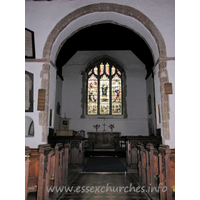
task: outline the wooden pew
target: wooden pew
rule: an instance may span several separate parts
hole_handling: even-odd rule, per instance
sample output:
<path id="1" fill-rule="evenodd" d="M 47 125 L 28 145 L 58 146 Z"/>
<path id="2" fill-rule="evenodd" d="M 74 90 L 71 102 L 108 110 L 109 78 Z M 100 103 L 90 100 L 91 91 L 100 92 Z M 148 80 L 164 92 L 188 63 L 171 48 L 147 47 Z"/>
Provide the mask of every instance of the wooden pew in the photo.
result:
<path id="1" fill-rule="evenodd" d="M 135 141 L 127 140 L 126 143 L 126 163 L 128 168 L 131 168 L 136 170 L 138 166 L 137 150 L 137 141 Z"/>
<path id="2" fill-rule="evenodd" d="M 175 149 L 171 149 L 170 162 L 171 177 L 171 186 L 173 189 L 174 192 L 175 190 Z"/>
<path id="3" fill-rule="evenodd" d="M 55 147 L 55 175 L 54 184 L 57 188 L 63 186 L 63 176 L 64 178 L 63 169 L 63 144 L 61 143 L 57 143 Z M 58 194 L 57 190 L 54 190 L 54 198 L 57 198 L 59 194 Z"/>
<path id="4" fill-rule="evenodd" d="M 137 168 L 138 163 L 137 156 L 137 145 L 140 144 L 144 144 L 142 145 L 146 146 L 146 144 L 150 143 L 154 145 L 154 147 L 158 147 L 161 143 L 162 145 L 162 138 L 158 136 L 123 136 L 120 138 L 123 138 L 126 143 L 126 163 L 128 168 L 134 169 L 135 172 L 137 172 Z"/>
<path id="5" fill-rule="evenodd" d="M 51 194 L 53 199 L 56 199 L 59 195 L 58 190 L 54 189 L 53 193 L 47 190 L 47 187 L 49 190 L 50 186 L 52 189 L 54 185 L 56 187 L 58 188 L 63 186 L 64 184 L 64 173 L 66 174 L 65 170 L 68 170 L 68 167 L 65 167 L 64 156 L 64 151 L 63 146 L 61 143 L 58 143 L 53 150 L 49 144 L 43 145 L 39 145 L 39 151 L 40 155 L 39 162 L 39 172 L 38 185 L 38 189 L 37 200 L 47 200 L 49 199 L 49 195 Z"/>
<path id="6" fill-rule="evenodd" d="M 80 137 L 76 137 L 78 138 L 74 138 L 74 139 L 69 141 L 70 146 L 69 147 L 69 166 L 78 168 L 82 168 L 84 161 L 84 155 L 85 151 L 82 138 Z"/>
<path id="7" fill-rule="evenodd" d="M 64 165 L 64 168 L 63 166 L 64 170 L 64 185 L 67 186 L 68 184 L 68 173 L 69 169 L 68 171 L 69 167 L 69 147 L 70 147 L 69 143 L 67 143 L 63 146 L 65 147 L 64 152 L 64 163 L 63 161 Z"/>
<path id="8" fill-rule="evenodd" d="M 152 143 L 148 143 L 144 148 L 143 144 L 137 144 L 137 154 L 138 160 L 137 158 L 138 163 L 139 181 L 141 186 L 146 186 L 148 190 L 151 185 L 151 189 L 147 191 L 149 196 L 150 195 L 152 199 L 169 200 L 173 199 L 172 198 L 172 188 L 175 188 L 175 150 L 171 150 L 168 145 L 159 145 L 158 149 L 154 148 L 153 144 Z"/>
<path id="9" fill-rule="evenodd" d="M 29 160 L 31 152 L 29 147 L 27 145 L 25 148 L 25 200 L 27 199 L 28 191 L 28 186 L 29 172 L 30 162 L 30 158 Z"/>
<path id="10" fill-rule="evenodd" d="M 141 186 L 144 187 L 142 186 L 147 186 L 146 173 L 146 151 L 143 145 L 144 144 L 139 144 L 137 145 L 138 153 L 138 160 L 139 176 L 139 181 Z"/>
<path id="11" fill-rule="evenodd" d="M 69 160 L 69 150 L 70 146 L 69 143 L 66 143 L 63 149 L 63 144 L 61 143 L 57 143 L 54 149 L 55 154 L 54 161 L 54 167 L 52 167 L 52 169 L 54 173 L 54 184 L 52 184 L 58 188 L 59 187 L 67 186 L 68 184 L 68 178 Z M 57 192 L 57 190 L 54 190 L 53 199 L 57 199 L 59 197 L 60 193 Z"/>
<path id="12" fill-rule="evenodd" d="M 147 169 L 146 167 L 147 179 L 147 184 L 148 188 L 150 185 L 152 188 L 156 187 L 155 179 L 154 162 L 154 148 L 153 144 L 149 143 L 146 146 L 146 161 Z M 149 192 L 149 196 L 150 194 L 152 199 L 156 199 L 156 191 L 154 190 L 150 190 Z"/>
<path id="13" fill-rule="evenodd" d="M 45 144 L 43 145 L 39 145 L 39 172 L 38 183 L 37 200 L 45 200 L 49 198 L 49 194 L 46 188 L 49 186 L 49 182 L 50 164 L 52 152 L 50 155 L 50 153 L 52 149 L 49 144 Z"/>
<path id="14" fill-rule="evenodd" d="M 126 143 L 126 165 L 129 169 L 131 166 L 131 145 L 129 140 L 127 140 Z"/>
<path id="15" fill-rule="evenodd" d="M 29 192 L 37 192 L 38 177 L 39 169 L 39 156 L 38 149 L 33 148 L 25 147 L 25 181 L 25 197 L 27 200 Z"/>
<path id="16" fill-rule="evenodd" d="M 160 189 L 160 200 L 172 200 L 172 195 L 171 180 L 171 176 L 170 161 L 170 157 L 171 151 L 168 145 L 160 145 L 158 149 L 159 155 L 159 182 L 162 183 L 162 189 Z M 167 189 L 166 192 L 163 191 L 164 187 L 168 188 Z"/>
<path id="17" fill-rule="evenodd" d="M 158 188 L 160 180 L 159 179 L 159 153 L 157 149 L 154 149 L 154 170 L 155 184 L 156 188 Z M 172 187 L 175 191 L 175 149 L 171 149 L 170 160 L 170 165 L 171 181 L 171 189 Z"/>
<path id="18" fill-rule="evenodd" d="M 50 161 L 50 187 L 53 187 L 54 186 L 55 174 L 55 153 L 54 149 L 52 149 L 52 153 Z"/>
<path id="19" fill-rule="evenodd" d="M 25 148 L 25 198 L 26 200 L 29 192 L 37 192 L 37 200 L 48 200 L 51 194 L 51 198 L 57 198 L 59 194 L 58 194 L 55 189 L 53 193 L 48 191 L 49 188 L 54 186 L 58 187 L 61 186 L 61 187 L 68 184 L 68 176 L 69 154 L 69 150 L 70 144 L 66 143 L 63 149 L 63 145 L 59 143 L 60 144 L 56 144 L 55 149 L 54 149 L 48 144 L 39 145 L 37 149 L 31 149 L 28 147 Z"/>
<path id="20" fill-rule="evenodd" d="M 154 166 L 154 173 L 155 187 L 157 188 L 159 184 L 159 176 L 158 178 L 159 174 L 159 163 L 158 154 L 158 150 L 154 148 L 153 154 Z"/>
<path id="21" fill-rule="evenodd" d="M 28 188 L 29 192 L 36 192 L 37 190 L 38 179 L 39 169 L 39 153 L 38 149 L 32 148 L 30 149 L 31 153 L 30 160 L 29 177 L 29 181 Z"/>

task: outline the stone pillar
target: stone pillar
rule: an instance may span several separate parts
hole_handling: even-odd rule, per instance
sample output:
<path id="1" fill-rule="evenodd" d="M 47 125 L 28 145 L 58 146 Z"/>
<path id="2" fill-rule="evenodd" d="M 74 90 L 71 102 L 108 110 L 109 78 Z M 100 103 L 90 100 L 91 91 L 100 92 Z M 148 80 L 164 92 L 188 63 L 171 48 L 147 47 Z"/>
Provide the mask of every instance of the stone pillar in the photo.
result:
<path id="1" fill-rule="evenodd" d="M 169 121 L 170 118 L 169 113 L 169 101 L 168 94 L 165 94 L 165 90 L 164 85 L 169 81 L 168 76 L 167 65 L 166 61 L 160 61 L 159 66 L 158 78 L 160 79 L 160 86 L 161 104 L 161 109 L 162 127 L 163 139 L 165 140 L 169 140 L 170 138 Z"/>
<path id="2" fill-rule="evenodd" d="M 43 126 L 42 127 L 42 142 L 47 142 L 48 130 L 48 118 L 49 102 L 49 89 L 50 73 L 50 65 L 48 63 L 44 63 L 42 69 L 41 74 L 40 72 L 41 84 L 41 89 L 45 89 L 46 93 L 45 94 L 45 109 L 44 111 L 40 111 L 39 116 L 39 125 Z"/>

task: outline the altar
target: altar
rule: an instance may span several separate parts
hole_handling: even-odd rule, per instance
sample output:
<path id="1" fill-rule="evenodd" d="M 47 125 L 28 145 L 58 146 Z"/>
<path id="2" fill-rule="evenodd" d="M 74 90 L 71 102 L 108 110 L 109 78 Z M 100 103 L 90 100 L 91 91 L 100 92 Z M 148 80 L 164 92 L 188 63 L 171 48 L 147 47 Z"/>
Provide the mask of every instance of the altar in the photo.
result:
<path id="1" fill-rule="evenodd" d="M 114 138 L 119 137 L 120 137 L 121 133 L 119 132 L 88 132 L 88 137 L 89 139 L 93 139 L 94 141 L 94 148 L 96 149 L 100 148 L 99 149 L 103 148 L 101 149 L 106 148 L 104 149 L 114 148 L 115 144 L 114 143 Z"/>

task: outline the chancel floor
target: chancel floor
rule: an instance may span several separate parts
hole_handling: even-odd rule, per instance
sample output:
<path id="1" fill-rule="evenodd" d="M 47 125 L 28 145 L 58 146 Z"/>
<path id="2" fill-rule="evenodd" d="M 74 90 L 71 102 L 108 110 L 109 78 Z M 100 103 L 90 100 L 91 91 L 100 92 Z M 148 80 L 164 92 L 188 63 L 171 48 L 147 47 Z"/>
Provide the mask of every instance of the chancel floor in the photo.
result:
<path id="1" fill-rule="evenodd" d="M 69 188 L 65 188 L 66 190 L 69 189 L 73 191 L 69 192 L 65 191 L 59 199 L 61 200 L 72 199 L 117 199 L 115 198 L 121 199 L 144 200 L 145 200 L 149 199 L 147 195 L 145 194 L 143 190 L 138 184 L 136 180 L 133 175 L 126 173 L 108 173 L 104 174 L 100 173 L 79 173 L 74 180 Z"/>

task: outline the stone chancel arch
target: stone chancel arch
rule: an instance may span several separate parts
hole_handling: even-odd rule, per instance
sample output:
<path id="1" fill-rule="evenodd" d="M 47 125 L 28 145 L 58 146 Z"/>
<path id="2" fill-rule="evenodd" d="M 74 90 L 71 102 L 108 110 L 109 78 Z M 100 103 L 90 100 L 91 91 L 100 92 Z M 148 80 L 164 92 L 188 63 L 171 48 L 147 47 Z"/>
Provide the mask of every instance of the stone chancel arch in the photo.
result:
<path id="1" fill-rule="evenodd" d="M 161 102 L 162 124 L 163 139 L 170 139 L 169 126 L 169 103 L 168 96 L 164 92 L 164 84 L 169 80 L 168 76 L 166 60 L 167 55 L 165 43 L 163 38 L 160 32 L 153 22 L 146 16 L 138 10 L 132 7 L 128 6 L 110 3 L 100 3 L 96 4 L 93 4 L 82 7 L 70 13 L 58 22 L 49 35 L 45 44 L 43 51 L 43 59 L 50 60 L 53 46 L 56 40 L 64 29 L 68 27 L 70 24 L 76 20 L 89 14 L 96 13 L 106 12 L 122 14 L 122 15 L 130 17 L 142 24 L 150 34 L 151 34 L 155 41 L 159 55 L 158 61 L 155 65 L 159 64 L 159 72 L 160 86 Z"/>
<path id="2" fill-rule="evenodd" d="M 43 51 L 43 58 L 48 59 L 50 59 L 51 51 L 54 43 L 57 38 L 62 31 L 71 23 L 77 19 L 81 17 L 92 13 L 107 12 L 112 12 L 120 14 L 131 17 L 135 20 L 135 19 L 139 22 L 144 25 L 144 26 L 151 34 L 155 40 L 156 43 L 158 48 L 160 58 L 161 57 L 166 57 L 166 49 L 164 40 L 160 32 L 151 20 L 146 16 L 138 10 L 132 7 L 127 6 L 123 5 L 107 3 L 101 3 L 97 4 L 93 4 L 86 6 L 80 8 L 72 12 L 67 15 L 56 24 L 56 25 L 49 35 L 45 44 Z"/>

